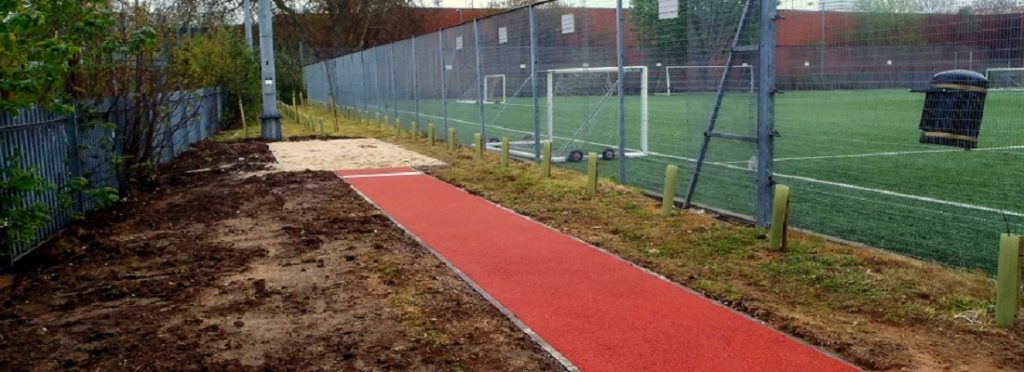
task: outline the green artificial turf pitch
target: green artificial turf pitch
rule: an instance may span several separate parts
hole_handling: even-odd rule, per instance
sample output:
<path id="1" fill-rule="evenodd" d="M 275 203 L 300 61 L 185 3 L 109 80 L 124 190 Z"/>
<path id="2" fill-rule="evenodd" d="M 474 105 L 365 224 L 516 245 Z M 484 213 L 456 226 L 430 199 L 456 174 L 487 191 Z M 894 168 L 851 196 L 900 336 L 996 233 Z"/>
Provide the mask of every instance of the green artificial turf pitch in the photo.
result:
<path id="1" fill-rule="evenodd" d="M 782 135 L 775 140 L 775 180 L 793 188 L 792 221 L 793 226 L 943 264 L 995 272 L 998 235 L 1008 229 L 1024 232 L 1024 92 L 998 91 L 989 93 L 977 150 L 970 151 L 918 143 L 918 125 L 925 95 L 899 90 L 866 90 L 858 91 L 796 91 L 776 96 L 776 128 Z M 678 164 L 682 172 L 677 190 L 686 190 L 713 105 L 714 94 L 690 93 L 670 96 L 649 96 L 649 150 L 657 155 L 627 160 L 627 183 L 651 190 L 661 190 L 665 164 Z M 752 216 L 754 200 L 754 172 L 749 169 L 756 150 L 753 144 L 717 138 L 712 141 L 695 199 L 700 204 Z M 554 111 L 556 156 L 573 149 L 596 152 L 617 145 L 617 100 L 613 95 L 602 102 L 601 97 L 555 97 Z M 487 138 L 507 137 L 516 142 L 533 132 L 532 98 L 522 97 L 484 106 Z M 717 131 L 745 135 L 755 135 L 756 96 L 745 93 L 729 93 L 722 104 Z M 478 105 L 448 101 L 448 124 L 456 129 L 461 143 L 472 143 L 473 133 L 481 132 Z M 640 97 L 626 96 L 627 148 L 640 149 Z M 420 100 L 421 121 L 442 124 L 443 108 L 440 100 Z M 415 102 L 403 100 L 396 106 L 405 124 L 414 119 Z M 601 175 L 616 177 L 618 162 L 601 162 Z M 546 132 L 546 97 L 541 97 L 539 110 L 542 132 Z M 588 115 L 595 115 L 588 131 L 577 131 Z M 580 170 L 583 164 L 562 164 Z"/>

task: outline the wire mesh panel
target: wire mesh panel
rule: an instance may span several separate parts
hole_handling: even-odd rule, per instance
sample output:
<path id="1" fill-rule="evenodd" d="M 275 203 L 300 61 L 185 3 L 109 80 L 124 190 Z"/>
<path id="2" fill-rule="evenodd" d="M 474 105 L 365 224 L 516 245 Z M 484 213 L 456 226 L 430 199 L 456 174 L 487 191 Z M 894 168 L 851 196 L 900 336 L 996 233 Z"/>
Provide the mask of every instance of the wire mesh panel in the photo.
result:
<path id="1" fill-rule="evenodd" d="M 1024 67 L 1024 10 L 1019 3 L 964 0 L 938 2 L 838 1 L 825 0 L 814 4 L 814 10 L 786 10 L 778 25 L 778 82 L 788 92 L 777 99 L 777 127 L 783 136 L 777 140 L 776 181 L 794 186 L 794 224 L 808 229 L 950 265 L 995 270 L 998 233 L 1024 228 L 1024 196 L 1018 188 L 1024 176 L 1024 92 L 1019 91 L 1019 69 Z M 974 133 L 967 135 L 941 125 L 952 121 L 972 124 Z M 974 85 L 967 80 L 944 82 L 942 76 L 975 77 L 984 84 Z M 947 70 L 961 70 L 948 75 L 935 75 Z"/>
<path id="2" fill-rule="evenodd" d="M 477 59 L 476 40 L 472 23 L 467 23 L 455 27 L 443 30 L 443 34 L 446 87 L 446 102 L 448 113 L 448 127 L 456 129 L 459 143 L 468 144 L 472 142 L 473 134 L 481 132 L 480 109 L 478 103 L 479 83 L 477 69 Z"/>
<path id="3" fill-rule="evenodd" d="M 535 152 L 534 145 L 534 125 L 531 72 L 530 29 L 529 10 L 523 10 L 505 13 L 480 20 L 479 26 L 483 82 L 482 86 L 483 92 L 482 96 L 485 112 L 484 116 L 487 130 L 487 140 L 492 148 L 497 149 L 497 143 L 501 137 L 508 137 L 512 143 L 513 153 L 524 157 L 533 158 Z"/>
<path id="4" fill-rule="evenodd" d="M 749 216 L 754 215 L 756 151 L 757 107 L 758 36 L 760 2 L 741 0 L 706 2 L 682 2 L 641 0 L 631 1 L 626 13 L 626 65 L 645 65 L 649 69 L 650 113 L 648 132 L 650 156 L 629 163 L 627 180 L 642 187 L 660 190 L 663 183 L 665 166 L 670 163 L 679 166 L 681 173 L 677 190 L 687 190 L 693 178 L 696 163 L 703 151 L 705 158 L 694 193 L 694 203 Z M 705 150 L 705 133 L 722 135 L 710 139 Z"/>
<path id="5" fill-rule="evenodd" d="M 439 133 L 443 131 L 443 119 L 444 111 L 442 97 L 442 71 L 440 45 L 440 31 L 429 34 L 417 36 L 415 46 L 416 56 L 417 96 L 419 100 L 419 111 L 420 130 L 425 130 L 427 124 L 434 123 Z"/>
<path id="6" fill-rule="evenodd" d="M 418 67 L 415 54 L 414 43 L 412 39 L 406 39 L 389 45 L 389 51 L 393 74 L 393 89 L 394 111 L 404 129 L 410 129 L 412 122 L 416 120 L 416 71 Z"/>

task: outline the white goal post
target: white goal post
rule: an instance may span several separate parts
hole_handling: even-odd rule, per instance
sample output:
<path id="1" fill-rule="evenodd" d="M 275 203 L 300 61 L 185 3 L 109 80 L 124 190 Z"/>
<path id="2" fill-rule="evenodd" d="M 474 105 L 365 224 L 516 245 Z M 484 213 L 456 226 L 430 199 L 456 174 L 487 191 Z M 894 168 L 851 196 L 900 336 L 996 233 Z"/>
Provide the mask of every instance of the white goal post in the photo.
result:
<path id="1" fill-rule="evenodd" d="M 484 82 L 483 103 L 506 103 L 506 75 L 502 74 L 492 74 L 484 76 Z M 492 96 L 492 88 L 497 89 Z M 495 84 L 491 84 L 493 80 Z"/>
<path id="2" fill-rule="evenodd" d="M 678 65 L 676 66 L 665 66 L 664 68 L 666 87 L 665 95 L 672 95 L 672 71 L 675 70 L 687 71 L 685 70 L 708 69 L 712 69 L 716 71 L 712 76 L 714 80 L 714 84 L 716 87 L 721 76 L 721 71 L 727 66 L 696 66 Z M 747 77 L 743 83 L 745 88 L 748 87 L 750 92 L 754 92 L 756 90 L 754 78 L 754 73 L 753 66 L 746 64 L 735 66 L 731 66 L 734 69 L 745 71 Z"/>
<path id="3" fill-rule="evenodd" d="M 1024 91 L 1024 67 L 1020 67 L 1016 68 L 990 68 L 986 69 L 985 76 L 988 81 L 989 86 L 989 90 L 1003 90 Z M 1009 79 L 1004 78 L 1000 80 L 999 76 L 1007 73 L 1011 76 Z"/>
<path id="4" fill-rule="evenodd" d="M 554 117 L 555 79 L 556 75 L 590 73 L 618 73 L 619 69 L 615 67 L 590 67 L 555 69 L 547 70 L 547 140 L 552 142 L 555 138 L 554 131 Z M 624 66 L 623 72 L 641 72 L 640 103 L 640 151 L 627 152 L 623 155 L 629 157 L 638 157 L 647 156 L 649 152 L 648 143 L 648 125 L 649 121 L 648 102 L 648 66 Z M 624 77 L 618 76 L 619 83 L 625 81 Z M 552 159 L 556 161 L 564 161 L 564 159 Z"/>

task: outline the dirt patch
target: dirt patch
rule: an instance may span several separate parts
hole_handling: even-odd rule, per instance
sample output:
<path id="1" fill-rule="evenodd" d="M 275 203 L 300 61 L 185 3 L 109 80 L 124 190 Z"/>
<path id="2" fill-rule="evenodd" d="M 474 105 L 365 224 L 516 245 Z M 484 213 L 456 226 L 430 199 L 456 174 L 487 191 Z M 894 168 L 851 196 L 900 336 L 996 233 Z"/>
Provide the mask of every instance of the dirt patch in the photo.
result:
<path id="1" fill-rule="evenodd" d="M 279 163 L 273 169 L 288 171 L 315 170 L 326 171 L 333 171 L 345 169 L 361 169 L 443 165 L 440 161 L 400 147 L 396 145 L 374 139 L 346 139 L 338 140 L 295 142 L 279 142 L 270 144 L 270 148 Z"/>
<path id="2" fill-rule="evenodd" d="M 21 266 L 8 287 L 0 289 L 0 370 L 42 370 L 65 369 L 103 370 L 561 370 L 560 366 L 474 291 L 336 177 L 328 172 L 271 173 L 253 177 L 237 177 L 241 173 L 266 169 L 273 159 L 266 144 L 255 141 L 202 144 L 162 170 L 156 188 L 113 210 L 96 214 L 51 242 Z"/>

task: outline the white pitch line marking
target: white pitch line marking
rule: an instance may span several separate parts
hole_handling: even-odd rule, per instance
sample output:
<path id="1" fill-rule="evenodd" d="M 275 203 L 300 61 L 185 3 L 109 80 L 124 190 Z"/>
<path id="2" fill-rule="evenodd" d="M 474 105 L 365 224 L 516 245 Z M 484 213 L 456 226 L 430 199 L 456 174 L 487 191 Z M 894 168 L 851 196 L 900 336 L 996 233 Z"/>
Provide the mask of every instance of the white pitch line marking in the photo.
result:
<path id="1" fill-rule="evenodd" d="M 354 175 L 349 175 L 347 176 L 343 175 L 339 178 L 346 179 L 371 178 L 388 177 L 412 176 L 419 175 L 424 175 L 424 172 L 400 172 L 396 173 L 388 173 L 376 174 Z"/>

